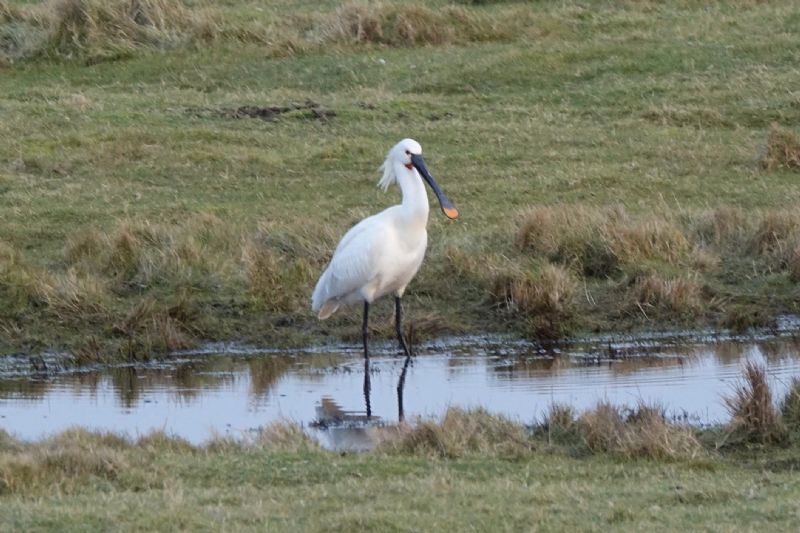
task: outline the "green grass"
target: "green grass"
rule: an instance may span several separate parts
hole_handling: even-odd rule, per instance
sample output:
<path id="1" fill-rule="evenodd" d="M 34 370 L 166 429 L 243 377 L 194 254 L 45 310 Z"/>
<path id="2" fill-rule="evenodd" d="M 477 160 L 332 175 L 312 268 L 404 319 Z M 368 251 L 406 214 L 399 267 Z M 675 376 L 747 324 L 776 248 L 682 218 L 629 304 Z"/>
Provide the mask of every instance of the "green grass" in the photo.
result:
<path id="1" fill-rule="evenodd" d="M 337 239 L 357 220 L 398 200 L 396 191 L 383 196 L 374 186 L 387 148 L 408 135 L 422 142 L 430 169 L 462 212 L 457 223 L 432 214 L 428 259 L 407 293 L 408 316 L 422 335 L 499 330 L 538 337 L 647 328 L 768 325 L 777 313 L 797 312 L 800 233 L 796 200 L 800 192 L 791 144 L 800 118 L 799 95 L 800 22 L 793 2 L 511 2 L 426 8 L 391 2 L 349 5 L 235 1 L 201 7 L 167 0 L 147 3 L 173 15 L 169 24 L 143 28 L 125 21 L 123 33 L 79 33 L 54 42 L 53 2 L 0 2 L 0 303 L 0 352 L 65 348 L 85 360 L 143 357 L 205 340 L 237 338 L 264 343 L 298 344 L 357 335 L 357 309 L 319 325 L 308 309 L 308 296 Z M 610 234 L 577 233 L 579 249 L 593 249 L 591 258 L 614 259 L 611 270 L 587 270 L 582 262 L 517 246 L 521 220 L 533 207 L 603 213 L 623 205 L 627 218 Z M 555 306 L 509 304 L 507 288 L 531 286 L 556 278 L 575 289 Z M 321 121 L 308 109 L 293 110 L 270 121 L 236 117 L 239 106 L 285 106 L 310 100 L 337 115 Z M 742 213 L 734 228 L 748 248 L 735 239 L 710 240 L 696 227 L 712 213 Z M 685 250 L 659 247 L 663 233 L 641 231 L 661 224 L 677 230 L 686 241 Z M 376 334 L 391 335 L 389 304 L 376 313 Z M 770 217 L 791 221 L 780 234 L 758 231 Z M 654 252 L 612 246 L 633 242 L 631 235 L 643 237 Z M 598 242 L 618 255 L 595 254 Z M 353 33 L 353 19 L 368 25 Z M 542 274 L 557 268 L 569 277 Z"/>
<path id="2" fill-rule="evenodd" d="M 800 484 L 795 471 L 800 457 L 797 441 L 782 448 L 756 446 L 666 456 L 656 449 L 642 451 L 637 439 L 665 442 L 663 433 L 651 434 L 654 409 L 641 406 L 619 424 L 632 456 L 613 447 L 597 449 L 594 439 L 578 445 L 562 435 L 554 441 L 543 433 L 526 437 L 522 426 L 481 412 L 450 411 L 441 423 L 424 421 L 404 430 L 376 451 L 354 455 L 321 451 L 289 425 L 273 426 L 248 443 L 222 439 L 198 447 L 157 432 L 134 441 L 114 435 L 72 430 L 37 443 L 21 443 L 0 431 L 0 528 L 7 530 L 161 530 L 392 531 L 646 530 L 755 530 L 767 526 L 772 531 L 796 530 Z M 596 437 L 598 428 L 578 430 Z M 692 434 L 681 428 L 670 435 Z"/>

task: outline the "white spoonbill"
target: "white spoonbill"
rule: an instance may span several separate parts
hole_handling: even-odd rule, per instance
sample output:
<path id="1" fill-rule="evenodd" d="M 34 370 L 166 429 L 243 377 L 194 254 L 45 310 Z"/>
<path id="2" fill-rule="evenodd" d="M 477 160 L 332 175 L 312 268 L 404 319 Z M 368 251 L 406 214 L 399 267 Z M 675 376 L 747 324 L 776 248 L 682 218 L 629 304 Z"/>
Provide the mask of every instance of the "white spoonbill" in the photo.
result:
<path id="1" fill-rule="evenodd" d="M 318 280 L 312 296 L 312 310 L 317 312 L 320 319 L 326 319 L 342 305 L 363 302 L 363 318 L 362 331 L 365 365 L 368 369 L 368 317 L 370 303 L 391 292 L 395 296 L 396 334 L 408 361 L 410 353 L 402 332 L 402 316 L 401 299 L 408 284 L 420 268 L 427 246 L 427 226 L 429 206 L 423 180 L 429 185 L 435 194 L 445 215 L 452 220 L 458 217 L 458 211 L 443 192 L 425 165 L 420 144 L 412 139 L 403 139 L 390 150 L 382 167 L 383 175 L 378 184 L 385 190 L 396 181 L 402 192 L 402 203 L 362 220 L 346 233 L 338 245 L 328 266 Z M 369 410 L 369 378 L 364 381 Z"/>

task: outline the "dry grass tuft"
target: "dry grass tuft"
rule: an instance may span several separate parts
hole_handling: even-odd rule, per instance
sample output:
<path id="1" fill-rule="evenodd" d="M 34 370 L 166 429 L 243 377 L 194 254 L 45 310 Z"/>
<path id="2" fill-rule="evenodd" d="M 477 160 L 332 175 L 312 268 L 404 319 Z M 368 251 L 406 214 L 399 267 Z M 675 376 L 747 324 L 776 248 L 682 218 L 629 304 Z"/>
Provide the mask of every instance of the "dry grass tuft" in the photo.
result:
<path id="1" fill-rule="evenodd" d="M 123 351 L 128 359 L 147 358 L 154 353 L 166 353 L 194 347 L 192 332 L 197 325 L 199 312 L 189 300 L 179 296 L 177 300 L 159 302 L 149 296 L 135 302 L 113 327 L 113 335 L 123 339 Z"/>
<path id="2" fill-rule="evenodd" d="M 650 274 L 636 279 L 634 289 L 637 305 L 645 309 L 650 308 L 670 312 L 671 314 L 693 316 L 699 314 L 703 308 L 702 287 L 696 279 L 686 277 L 671 279 L 664 279 L 656 274 Z"/>
<path id="3" fill-rule="evenodd" d="M 598 403 L 595 408 L 582 413 L 578 421 L 580 431 L 586 444 L 591 451 L 616 451 L 620 449 L 624 440 L 623 435 L 625 428 L 624 420 L 620 411 L 617 407 L 604 401 Z"/>
<path id="4" fill-rule="evenodd" d="M 595 408 L 582 414 L 578 421 L 578 428 L 588 448 L 594 452 L 600 451 L 618 454 L 628 457 L 669 458 L 693 458 L 702 453 L 702 446 L 688 426 L 675 425 L 667 422 L 661 408 L 641 403 L 625 415 L 620 409 L 606 402 L 600 402 Z"/>
<path id="5" fill-rule="evenodd" d="M 743 382 L 735 386 L 732 395 L 725 398 L 725 404 L 731 416 L 729 438 L 734 438 L 733 442 L 752 442 L 765 444 L 782 442 L 786 437 L 786 428 L 781 418 L 781 413 L 774 404 L 765 367 L 749 360 L 743 368 Z"/>
<path id="6" fill-rule="evenodd" d="M 304 289 L 313 282 L 317 269 L 303 256 L 293 257 L 275 248 L 262 238 L 246 240 L 242 247 L 241 260 L 246 274 L 247 286 L 254 305 L 259 309 L 282 312 L 294 310 L 305 303 L 306 295 Z"/>
<path id="7" fill-rule="evenodd" d="M 534 277 L 527 275 L 512 276 L 505 279 L 499 278 L 495 293 L 497 300 L 503 303 L 510 311 L 533 315 L 543 314 L 554 315 L 560 315 L 568 311 L 577 288 L 577 284 L 569 271 L 557 265 L 549 264 L 544 267 L 538 276 Z"/>
<path id="8" fill-rule="evenodd" d="M 763 167 L 769 170 L 785 168 L 790 169 L 800 169 L 800 137 L 793 131 L 783 128 L 773 123 L 768 134 L 765 154 L 761 162 Z"/>
<path id="9" fill-rule="evenodd" d="M 657 259 L 674 264 L 684 257 L 690 250 L 690 244 L 683 232 L 675 223 L 659 218 L 652 218 L 636 223 L 613 227 L 612 245 L 617 255 L 625 262 L 636 263 L 646 259 Z"/>
<path id="10" fill-rule="evenodd" d="M 322 448 L 318 441 L 306 433 L 298 424 L 288 421 L 277 421 L 271 423 L 265 427 L 261 428 L 257 435 L 251 443 L 257 447 L 271 451 L 294 452 L 322 451 Z"/>
<path id="11" fill-rule="evenodd" d="M 788 390 L 784 398 L 781 403 L 781 413 L 785 424 L 794 431 L 800 431 L 800 378 L 794 377 L 791 382 Z"/>
<path id="12" fill-rule="evenodd" d="M 551 404 L 539 428 L 545 432 L 550 443 L 572 443 L 580 439 L 579 428 L 577 422 L 577 414 L 574 408 L 565 404 Z"/>
<path id="13" fill-rule="evenodd" d="M 135 444 L 136 447 L 155 452 L 159 454 L 167 452 L 184 454 L 193 452 L 197 449 L 185 439 L 174 435 L 171 435 L 163 431 L 154 431 L 136 439 Z"/>
<path id="14" fill-rule="evenodd" d="M 393 46 L 439 45 L 500 38 L 504 33 L 479 14 L 454 6 L 449 6 L 442 9 L 432 9 L 423 5 L 413 4 L 394 4 L 379 2 L 349 2 L 341 6 L 326 20 L 322 22 L 316 32 L 323 42 L 350 44 L 375 44 Z"/>
<path id="15" fill-rule="evenodd" d="M 662 217 L 652 216 L 639 220 L 630 218 L 622 207 L 599 209 L 580 206 L 534 207 L 522 214 L 515 237 L 515 243 L 518 249 L 531 252 L 581 272 L 590 277 L 610 277 L 628 266 L 636 265 L 646 260 L 657 260 L 675 264 L 686 258 L 692 248 L 688 239 L 681 228 L 676 223 Z"/>
<path id="16" fill-rule="evenodd" d="M 67 58 L 82 57 L 91 62 L 127 57 L 140 48 L 171 48 L 190 41 L 206 28 L 201 15 L 177 0 L 53 0 L 48 7 L 48 33 L 44 54 Z"/>
<path id="17" fill-rule="evenodd" d="M 81 430 L 68 430 L 54 437 L 38 443 L 8 450 L 0 450 L 0 495 L 4 492 L 20 492 L 34 490 L 52 490 L 53 485 L 68 490 L 96 479 L 114 480 L 123 469 L 127 467 L 124 450 L 128 445 L 126 440 L 112 434 L 96 433 Z"/>
<path id="18" fill-rule="evenodd" d="M 516 457 L 529 453 L 532 445 L 523 426 L 504 417 L 491 414 L 484 409 L 466 410 L 451 407 L 439 422 L 420 420 L 410 425 L 403 425 L 391 432 L 385 432 L 377 450 L 387 453 L 415 453 L 451 458 L 460 457 L 472 454 L 484 454 L 493 456 Z"/>
<path id="19" fill-rule="evenodd" d="M 627 429 L 623 446 L 626 455 L 654 458 L 695 458 L 703 453 L 702 446 L 695 436 L 692 428 L 686 425 L 668 424 L 664 414 L 664 409 L 658 406 L 641 403 L 628 414 L 626 421 Z"/>
<path id="20" fill-rule="evenodd" d="M 701 211 L 693 215 L 688 223 L 692 230 L 690 234 L 694 235 L 701 245 L 721 247 L 739 247 L 746 243 L 748 236 L 752 231 L 752 216 L 747 214 L 740 208 L 728 206 L 723 206 L 712 210 Z"/>
<path id="21" fill-rule="evenodd" d="M 109 296 L 106 285 L 103 280 L 91 274 L 80 274 L 74 269 L 69 269 L 66 273 L 39 277 L 38 282 L 38 290 L 42 301 L 65 322 L 82 321 L 87 320 L 96 321 L 97 316 L 106 312 L 105 303 Z"/>
<path id="22" fill-rule="evenodd" d="M 790 210 L 769 211 L 762 216 L 750 242 L 750 249 L 757 254 L 784 257 L 787 252 L 793 251 L 794 245 L 800 237 L 800 211 Z"/>
<path id="23" fill-rule="evenodd" d="M 575 268 L 588 276 L 605 277 L 614 274 L 619 266 L 619 259 L 612 248 L 607 229 L 609 226 L 618 224 L 626 216 L 622 208 L 613 208 L 602 210 L 588 208 L 581 206 L 544 206 L 530 209 L 521 214 L 515 238 L 517 249 L 529 251 L 537 255 L 542 255 L 551 261 Z"/>
<path id="24" fill-rule="evenodd" d="M 564 267 L 548 263 L 536 276 L 525 273 L 501 273 L 495 279 L 491 293 L 493 301 L 504 310 L 516 318 L 520 318 L 530 323 L 535 334 L 544 338 L 557 338 L 562 336 L 565 330 L 565 323 L 573 313 L 578 285 L 572 274 Z"/>

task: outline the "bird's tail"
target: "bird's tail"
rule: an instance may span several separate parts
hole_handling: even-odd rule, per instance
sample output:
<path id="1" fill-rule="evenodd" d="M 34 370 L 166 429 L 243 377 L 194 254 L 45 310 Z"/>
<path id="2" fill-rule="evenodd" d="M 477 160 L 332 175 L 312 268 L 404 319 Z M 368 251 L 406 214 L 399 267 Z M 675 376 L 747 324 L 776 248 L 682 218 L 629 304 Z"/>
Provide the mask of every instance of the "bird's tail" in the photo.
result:
<path id="1" fill-rule="evenodd" d="M 339 303 L 333 299 L 327 299 L 328 296 L 326 288 L 328 272 L 327 268 L 320 278 L 314 290 L 312 297 L 312 311 L 318 311 L 318 318 L 322 320 L 326 319 L 338 309 Z"/>
<path id="2" fill-rule="evenodd" d="M 318 316 L 319 320 L 324 320 L 331 316 L 339 307 L 339 303 L 334 301 L 330 300 L 323 304 L 319 311 Z"/>

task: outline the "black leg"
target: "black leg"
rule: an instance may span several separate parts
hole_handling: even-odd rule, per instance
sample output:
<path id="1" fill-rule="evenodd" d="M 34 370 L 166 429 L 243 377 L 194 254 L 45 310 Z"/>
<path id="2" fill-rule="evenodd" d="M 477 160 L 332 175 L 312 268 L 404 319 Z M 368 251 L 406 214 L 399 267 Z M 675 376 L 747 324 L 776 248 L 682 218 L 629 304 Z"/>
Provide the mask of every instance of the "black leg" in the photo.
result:
<path id="1" fill-rule="evenodd" d="M 362 330 L 364 353 L 364 394 L 366 406 L 366 413 L 367 417 L 371 417 L 371 410 L 370 393 L 371 389 L 369 361 L 368 342 L 368 325 L 369 303 L 365 301 L 364 308 Z"/>
<path id="2" fill-rule="evenodd" d="M 404 354 L 408 357 L 411 355 L 403 333 L 402 324 L 402 306 L 400 297 L 395 297 L 395 306 L 396 328 L 396 332 L 399 342 L 401 348 Z"/>
<path id="3" fill-rule="evenodd" d="M 397 389 L 398 413 L 398 418 L 401 423 L 404 419 L 404 405 L 403 401 L 404 397 L 404 386 L 407 372 L 411 358 L 409 354 L 405 359 L 398 384 Z"/>
<path id="4" fill-rule="evenodd" d="M 401 298 L 396 296 L 395 300 L 396 332 L 401 348 L 406 356 L 397 387 L 398 411 L 398 417 L 400 421 L 404 421 L 404 409 L 403 402 L 404 386 L 407 372 L 411 359 L 411 352 L 408 347 L 407 343 L 403 334 L 402 323 L 402 311 Z"/>

